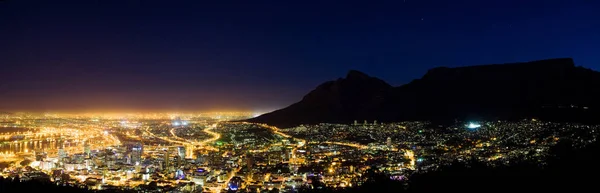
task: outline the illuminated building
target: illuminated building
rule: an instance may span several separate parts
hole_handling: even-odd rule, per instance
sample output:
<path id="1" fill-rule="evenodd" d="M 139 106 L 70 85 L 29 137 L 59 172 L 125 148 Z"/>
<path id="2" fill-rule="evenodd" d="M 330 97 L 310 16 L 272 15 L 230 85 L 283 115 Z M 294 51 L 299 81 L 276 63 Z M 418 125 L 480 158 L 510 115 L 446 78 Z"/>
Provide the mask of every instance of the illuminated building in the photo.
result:
<path id="1" fill-rule="evenodd" d="M 386 141 L 386 145 L 389 147 L 393 146 L 392 145 L 392 141 L 391 137 L 388 137 Z"/>
<path id="2" fill-rule="evenodd" d="M 286 162 L 290 160 L 291 155 L 288 151 L 288 150 L 284 148 L 282 151 L 282 162 Z"/>
<path id="3" fill-rule="evenodd" d="M 58 155 L 59 159 L 60 160 L 62 161 L 63 159 L 68 157 L 68 156 L 64 148 L 61 147 L 58 151 Z"/>
<path id="4" fill-rule="evenodd" d="M 142 180 L 147 181 L 150 179 L 150 174 L 146 173 L 145 172 L 142 176 Z"/>
<path id="5" fill-rule="evenodd" d="M 177 170 L 175 175 L 176 179 L 180 179 L 180 180 L 185 178 L 185 176 L 184 172 L 180 169 Z"/>
<path id="6" fill-rule="evenodd" d="M 198 155 L 197 156 L 196 162 L 200 164 L 207 164 L 207 160 L 208 161 L 205 155 L 200 154 Z"/>
<path id="7" fill-rule="evenodd" d="M 178 127 L 182 126 L 186 126 L 188 125 L 188 121 L 184 120 L 183 120 L 179 117 L 178 117 L 174 119 L 171 124 L 172 124 L 172 126 Z"/>
<path id="8" fill-rule="evenodd" d="M 84 142 L 84 154 L 87 156 L 89 156 L 91 152 L 91 150 L 90 146 L 88 142 Z"/>
<path id="9" fill-rule="evenodd" d="M 182 166 L 183 166 L 183 159 L 179 158 L 181 157 L 176 156 L 175 159 L 175 165 L 176 163 L 175 167 L 178 168 Z"/>
<path id="10" fill-rule="evenodd" d="M 140 162 L 135 162 L 135 169 L 136 173 L 140 173 L 142 168 L 141 167 Z"/>
<path id="11" fill-rule="evenodd" d="M 168 150 L 164 152 L 164 160 L 165 170 L 169 170 L 168 169 L 170 166 L 170 159 L 169 152 Z"/>
<path id="12" fill-rule="evenodd" d="M 254 161 L 254 156 L 250 154 L 246 154 L 246 164 L 248 168 L 248 170 L 252 171 L 251 170 L 253 169 Z"/>
<path id="13" fill-rule="evenodd" d="M 36 161 L 44 161 L 44 160 L 47 156 L 48 155 L 44 152 L 36 152 L 35 157 L 36 155 Z"/>
<path id="14" fill-rule="evenodd" d="M 131 147 L 131 163 L 133 164 L 140 163 L 142 160 L 143 149 L 143 145 L 141 143 L 137 143 Z"/>
<path id="15" fill-rule="evenodd" d="M 131 160 L 131 156 L 132 157 L 130 153 L 129 155 L 128 155 L 125 157 L 127 165 L 128 164 L 133 164 Z"/>
<path id="16" fill-rule="evenodd" d="M 234 177 L 229 181 L 228 186 L 227 184 L 229 190 L 233 191 L 237 191 L 239 189 L 243 187 L 241 187 L 242 185 L 242 180 L 241 178 L 236 176 L 237 177 Z"/>
<path id="17" fill-rule="evenodd" d="M 282 188 L 293 190 L 301 186 L 311 186 L 353 187 L 361 185 L 361 176 L 367 167 L 365 160 L 373 159 L 382 160 L 374 166 L 385 169 L 381 171 L 393 180 L 404 180 L 409 174 L 405 170 L 435 171 L 435 165 L 449 163 L 458 157 L 477 156 L 488 163 L 503 162 L 512 154 L 519 155 L 523 152 L 535 152 L 526 156 L 533 159 L 541 158 L 545 152 L 542 148 L 550 147 L 559 140 L 568 137 L 555 134 L 538 138 L 542 131 L 568 131 L 569 125 L 539 121 L 508 122 L 456 122 L 447 129 L 457 130 L 449 134 L 428 127 L 429 123 L 415 122 L 389 123 L 372 122 L 364 127 L 361 123 L 304 125 L 294 128 L 279 129 L 274 127 L 242 123 L 206 122 L 187 116 L 181 117 L 192 120 L 199 126 L 206 124 L 210 129 L 202 129 L 179 127 L 175 128 L 171 125 L 174 119 L 170 117 L 158 117 L 152 120 L 129 118 L 128 124 L 136 123 L 142 125 L 136 131 L 124 128 L 106 129 L 111 126 L 120 127 L 120 117 L 109 120 L 100 120 L 79 125 L 65 124 L 68 129 L 55 128 L 53 123 L 46 127 L 39 125 L 39 133 L 20 133 L 1 136 L 8 141 L 12 135 L 22 135 L 27 136 L 14 142 L 0 144 L 4 151 L 0 153 L 0 159 L 13 160 L 21 158 L 19 153 L 29 150 L 30 154 L 22 154 L 37 160 L 28 165 L 49 175 L 53 169 L 62 170 L 75 186 L 84 185 L 87 178 L 96 179 L 95 185 L 102 189 L 109 187 L 118 187 L 124 190 L 132 190 L 140 185 L 155 181 L 162 186 L 170 185 L 179 191 L 191 188 L 183 185 L 190 182 L 203 186 L 205 192 L 237 192 L 247 188 L 252 190 Z M 459 151 L 446 144 L 449 139 L 477 143 L 474 147 Z M 312 175 L 298 169 L 303 166 L 325 166 L 323 172 Z M 0 171 L 0 175 L 10 175 L 17 172 L 22 176 L 30 175 L 31 171 L 24 169 L 20 171 L 17 164 L 14 169 Z M 513 143 L 522 141 L 529 145 L 505 150 L 501 140 Z M 354 140 L 366 137 L 372 139 L 370 145 L 362 145 Z M 215 142 L 222 137 L 235 136 L 233 140 Z M 590 126 L 590 133 L 600 131 L 600 126 Z M 448 152 L 441 155 L 436 154 L 437 150 Z M 241 183 L 232 177 L 241 176 Z M 25 142 L 34 140 L 43 141 L 43 149 L 41 142 Z M 48 151 L 48 158 L 43 155 L 44 151 Z M 193 157 L 195 161 L 183 159 Z M 71 139 L 80 140 L 74 144 Z M 281 135 L 274 138 L 268 135 Z M 296 135 L 307 138 L 292 137 Z M 320 183 L 313 182 L 320 179 Z"/>
<path id="18" fill-rule="evenodd" d="M 56 165 L 55 164 L 54 162 L 48 161 L 43 161 L 41 162 L 40 163 L 39 168 L 43 170 L 47 170 L 46 171 L 54 169 Z"/>
<path id="19" fill-rule="evenodd" d="M 177 146 L 178 155 L 180 158 L 181 159 L 185 159 L 186 157 L 186 151 L 185 147 L 181 146 L 179 146 L 178 148 Z"/>

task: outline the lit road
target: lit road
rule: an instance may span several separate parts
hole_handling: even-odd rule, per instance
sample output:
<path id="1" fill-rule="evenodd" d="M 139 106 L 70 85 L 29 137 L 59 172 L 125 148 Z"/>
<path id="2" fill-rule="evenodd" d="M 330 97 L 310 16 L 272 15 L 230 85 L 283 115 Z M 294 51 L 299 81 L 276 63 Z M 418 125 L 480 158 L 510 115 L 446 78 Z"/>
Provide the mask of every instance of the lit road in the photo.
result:
<path id="1" fill-rule="evenodd" d="M 306 140 L 298 138 L 296 138 L 290 135 L 284 133 L 280 131 L 277 127 L 264 124 L 250 123 L 245 123 L 248 124 L 253 124 L 258 125 L 271 130 L 274 133 L 287 138 L 291 138 L 297 141 L 301 141 L 302 142 L 300 145 L 296 145 L 294 149 L 292 151 L 292 158 L 296 158 L 296 152 L 298 149 L 306 144 Z M 344 146 L 360 149 L 368 149 L 368 146 L 359 144 L 357 143 L 337 142 L 331 141 L 326 141 L 322 143 Z M 411 161 L 411 167 L 414 167 L 416 158 L 415 160 L 414 153 L 411 151 L 407 151 L 406 157 L 407 156 Z M 294 164 L 293 161 L 292 164 Z"/>
<path id="2" fill-rule="evenodd" d="M 149 131 L 149 127 L 146 127 L 146 129 L 144 131 L 153 137 L 166 141 L 177 144 L 185 145 L 188 144 L 188 143 L 180 141 L 170 139 L 167 137 L 162 137 L 158 136 L 153 133 Z"/>
<path id="3" fill-rule="evenodd" d="M 292 155 L 293 161 L 296 157 L 296 153 L 298 149 L 306 144 L 306 140 L 294 137 L 279 131 L 279 128 L 275 127 L 276 126 L 271 126 L 264 124 L 256 124 L 269 129 L 276 134 L 287 138 L 291 138 L 295 140 L 295 141 L 299 141 L 303 142 L 299 145 L 296 145 L 292 151 Z M 294 164 L 294 161 L 291 163 Z"/>
<path id="4" fill-rule="evenodd" d="M 216 128 L 218 124 L 216 123 L 212 125 L 203 130 L 203 132 L 207 133 L 213 137 L 202 141 L 197 143 L 197 144 L 206 149 L 216 151 L 217 149 L 211 146 L 206 145 L 209 144 L 221 138 L 221 135 L 218 133 L 211 131 L 212 130 Z"/>
<path id="5" fill-rule="evenodd" d="M 172 139 L 168 137 L 160 137 L 149 131 L 149 127 L 146 127 L 145 133 L 146 132 L 152 136 L 172 143 L 183 145 L 188 145 L 193 147 L 200 146 L 205 149 L 210 150 L 218 150 L 215 148 L 206 145 L 217 140 L 222 136 L 218 133 L 211 131 L 209 131 L 217 127 L 216 123 L 212 125 L 203 130 L 203 132 L 207 133 L 213 137 L 200 142 L 198 142 L 189 140 L 184 138 L 178 137 L 175 133 L 175 128 L 174 128 L 169 131 L 171 135 Z"/>
<path id="6" fill-rule="evenodd" d="M 256 124 L 266 128 L 267 128 L 271 130 L 276 134 L 280 135 L 287 138 L 291 138 L 297 141 L 302 141 L 301 145 L 297 145 L 292 151 L 292 157 L 295 158 L 297 149 L 305 145 L 306 144 L 306 140 L 298 138 L 296 138 L 287 134 L 280 132 L 278 128 L 274 126 L 270 126 L 265 124 Z M 358 143 L 354 143 L 336 142 L 326 141 L 323 143 L 329 144 L 345 146 L 361 149 L 367 149 L 368 147 L 364 145 L 356 144 Z"/>
<path id="7" fill-rule="evenodd" d="M 270 129 L 275 133 L 284 137 L 288 138 L 292 138 L 295 140 L 302 141 L 304 145 L 306 142 L 306 140 L 293 137 L 287 134 L 280 132 L 278 128 L 274 126 L 270 126 L 265 124 L 256 124 L 269 129 Z M 355 143 L 336 142 L 328 141 L 326 141 L 322 143 L 331 144 L 345 146 L 361 149 L 367 149 L 368 147 L 364 145 L 362 145 Z"/>
<path id="8" fill-rule="evenodd" d="M 175 129 L 177 128 L 174 128 L 170 130 L 170 133 L 173 137 L 174 138 L 181 141 L 189 141 L 183 138 L 179 137 L 175 134 Z"/>
<path id="9" fill-rule="evenodd" d="M 199 145 L 205 146 L 206 144 L 211 143 L 221 138 L 221 135 L 218 133 L 211 131 L 212 130 L 216 128 L 218 124 L 216 123 L 212 125 L 203 130 L 204 132 L 208 133 L 208 134 L 213 136 L 212 138 L 204 140 L 204 141 L 199 142 Z"/>
<path id="10" fill-rule="evenodd" d="M 329 144 L 331 144 L 345 146 L 361 149 L 366 149 L 369 147 L 367 146 L 354 143 L 337 142 L 333 142 L 327 141 L 323 143 Z"/>

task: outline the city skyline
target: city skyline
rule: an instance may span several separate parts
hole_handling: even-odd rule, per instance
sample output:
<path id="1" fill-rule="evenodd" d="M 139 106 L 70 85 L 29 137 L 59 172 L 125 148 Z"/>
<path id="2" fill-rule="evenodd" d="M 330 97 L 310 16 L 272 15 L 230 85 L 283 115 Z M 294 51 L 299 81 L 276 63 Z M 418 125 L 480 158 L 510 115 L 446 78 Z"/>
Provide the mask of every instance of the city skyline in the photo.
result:
<path id="1" fill-rule="evenodd" d="M 242 3 L 235 4 L 194 2 L 166 3 L 161 1 L 125 2 L 110 1 L 101 3 L 74 1 L 0 1 L 0 28 L 5 29 L 0 37 L 3 61 L 0 76 L 0 111 L 205 111 L 226 109 L 265 112 L 284 107 L 296 101 L 320 83 L 343 76 L 348 70 L 356 69 L 398 86 L 420 77 L 430 68 L 441 66 L 451 67 L 529 61 L 549 58 L 572 57 L 577 65 L 597 70 L 600 60 L 591 50 L 597 50 L 600 40 L 595 34 L 599 29 L 598 13 L 593 8 L 599 6 L 597 1 L 485 1 L 398 1 L 367 4 L 357 1 L 308 3 L 270 2 Z"/>
<path id="2" fill-rule="evenodd" d="M 208 1 L 106 0 L 98 1 L 66 0 L 0 0 L 0 183 L 0 192 L 82 192 L 281 193 L 391 193 L 516 191 L 529 192 L 581 192 L 596 188 L 596 179 L 589 176 L 600 172 L 598 155 L 600 131 L 600 55 L 593 51 L 600 50 L 600 1 L 578 0 L 401 0 L 379 1 L 349 0 L 291 1 L 233 0 Z"/>
<path id="3" fill-rule="evenodd" d="M 442 172 L 450 165 L 460 168 L 461 164 L 479 163 L 491 168 L 514 167 L 514 163 L 531 163 L 531 169 L 501 177 L 512 178 L 534 175 L 540 176 L 528 179 L 527 188 L 535 187 L 534 182 L 547 182 L 565 175 L 561 169 L 547 173 L 535 173 L 538 167 L 556 164 L 554 157 L 568 155 L 555 150 L 565 144 L 574 149 L 588 149 L 595 146 L 600 125 L 590 125 L 574 123 L 559 123 L 532 119 L 517 121 L 458 121 L 444 126 L 425 121 L 411 121 L 388 123 L 380 123 L 375 120 L 345 124 L 322 123 L 283 128 L 262 124 L 243 122 L 230 122 L 226 119 L 202 117 L 174 117 L 165 114 L 151 118 L 137 117 L 125 120 L 109 118 L 83 118 L 77 115 L 66 115 L 50 117 L 23 114 L 0 117 L 0 183 L 11 190 L 37 190 L 47 188 L 66 188 L 76 192 L 87 192 L 91 190 L 141 192 L 157 190 L 224 193 L 243 192 L 306 192 L 319 187 L 325 192 L 336 192 L 350 190 L 365 192 L 360 186 L 372 184 L 373 171 L 387 178 L 377 178 L 376 183 L 389 183 L 396 184 L 393 189 L 379 188 L 394 192 L 405 189 L 417 192 L 428 192 L 430 185 L 421 188 L 418 183 L 439 183 L 448 179 L 428 178 L 424 180 L 418 176 Z M 496 186 L 497 180 L 483 180 L 488 185 L 460 186 L 460 190 L 479 191 L 481 187 Z M 38 183 L 53 182 L 39 187 L 18 187 L 19 183 Z M 568 164 L 567 171 L 581 171 Z M 468 173 L 461 174 L 460 178 L 471 178 Z M 578 175 L 572 178 L 586 178 Z"/>

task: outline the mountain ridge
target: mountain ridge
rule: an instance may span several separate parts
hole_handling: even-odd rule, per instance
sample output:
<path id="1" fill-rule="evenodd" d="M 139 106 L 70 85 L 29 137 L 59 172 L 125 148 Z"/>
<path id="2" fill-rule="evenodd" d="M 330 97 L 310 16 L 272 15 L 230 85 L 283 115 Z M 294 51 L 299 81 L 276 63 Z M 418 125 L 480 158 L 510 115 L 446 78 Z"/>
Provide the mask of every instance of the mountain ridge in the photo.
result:
<path id="1" fill-rule="evenodd" d="M 301 124 L 332 123 L 348 123 L 358 120 L 400 121 L 409 120 L 447 120 L 473 118 L 490 119 L 510 119 L 538 117 L 545 117 L 555 120 L 563 119 L 564 113 L 545 115 L 562 106 L 577 106 L 577 110 L 585 109 L 585 116 L 579 112 L 572 112 L 567 119 L 577 115 L 584 121 L 599 103 L 594 99 L 600 96 L 600 92 L 595 88 L 600 88 L 600 73 L 592 70 L 576 66 L 572 58 L 556 58 L 526 62 L 471 66 L 450 68 L 440 67 L 429 69 L 425 75 L 406 84 L 394 87 L 379 79 L 356 70 L 350 70 L 345 77 L 323 83 L 307 94 L 299 101 L 287 107 L 247 120 L 251 122 L 265 123 L 283 127 L 288 127 Z"/>

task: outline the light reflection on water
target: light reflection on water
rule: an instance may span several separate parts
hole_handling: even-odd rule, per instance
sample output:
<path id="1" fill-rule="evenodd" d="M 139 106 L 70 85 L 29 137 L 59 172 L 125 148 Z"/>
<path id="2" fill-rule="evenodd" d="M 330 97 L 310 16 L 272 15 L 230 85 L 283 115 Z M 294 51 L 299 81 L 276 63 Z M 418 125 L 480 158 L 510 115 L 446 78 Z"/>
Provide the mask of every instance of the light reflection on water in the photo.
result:
<path id="1" fill-rule="evenodd" d="M 46 151 L 59 149 L 60 147 L 67 148 L 71 147 L 82 146 L 82 144 L 74 142 L 69 139 L 63 139 L 69 136 L 65 135 L 57 135 L 31 136 L 24 136 L 22 132 L 34 131 L 29 129 L 23 128 L 0 128 L 0 135 L 4 137 L 0 139 L 0 153 L 28 153 Z M 14 132 L 19 132 L 18 134 Z"/>
<path id="2" fill-rule="evenodd" d="M 42 151 L 59 149 L 61 147 L 65 148 L 81 146 L 82 144 L 67 141 L 58 139 L 59 140 L 50 141 L 45 139 L 37 140 L 31 140 L 12 142 L 8 142 L 0 143 L 0 152 L 9 153 L 26 153 L 34 151 Z"/>

